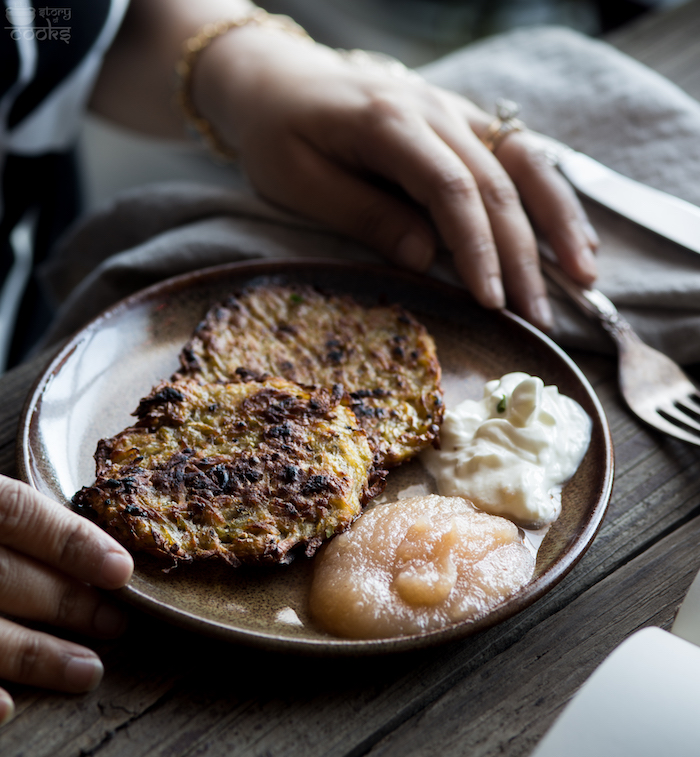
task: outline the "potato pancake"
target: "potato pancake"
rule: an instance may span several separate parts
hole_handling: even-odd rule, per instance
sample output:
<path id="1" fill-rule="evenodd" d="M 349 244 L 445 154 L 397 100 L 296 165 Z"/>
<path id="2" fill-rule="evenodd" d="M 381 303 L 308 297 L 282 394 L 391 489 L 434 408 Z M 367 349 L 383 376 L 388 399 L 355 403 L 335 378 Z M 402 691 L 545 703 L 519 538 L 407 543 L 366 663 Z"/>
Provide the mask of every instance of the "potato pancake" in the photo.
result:
<path id="1" fill-rule="evenodd" d="M 136 424 L 111 438 L 100 440 L 96 453 L 97 481 L 74 495 L 73 503 L 129 549 L 171 558 L 174 563 L 215 557 L 232 565 L 289 563 L 292 549 L 303 544 L 307 555 L 312 555 L 324 540 L 345 530 L 359 514 L 364 503 L 383 489 L 384 472 L 375 470 L 371 448 L 353 413 L 342 404 L 342 389 L 305 389 L 280 377 L 242 383 L 203 383 L 190 379 L 161 383 L 138 405 Z"/>
<path id="2" fill-rule="evenodd" d="M 441 373 L 434 342 L 423 325 L 399 305 L 363 307 L 350 297 L 327 294 L 307 285 L 283 285 L 271 283 L 249 288 L 211 308 L 180 355 L 181 368 L 177 376 L 198 377 L 207 381 L 244 381 L 252 377 L 281 376 L 306 386 L 342 386 L 352 399 L 352 409 L 367 434 L 379 467 L 393 467 L 414 455 L 437 438 L 443 413 Z"/>

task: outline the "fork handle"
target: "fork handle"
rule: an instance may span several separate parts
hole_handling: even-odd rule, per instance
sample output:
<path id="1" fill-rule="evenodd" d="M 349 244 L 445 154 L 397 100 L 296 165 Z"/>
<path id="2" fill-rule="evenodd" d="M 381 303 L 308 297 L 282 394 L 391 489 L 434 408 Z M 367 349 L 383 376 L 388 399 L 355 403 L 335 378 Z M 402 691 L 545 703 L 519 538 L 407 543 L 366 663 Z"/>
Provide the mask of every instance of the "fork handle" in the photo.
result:
<path id="1" fill-rule="evenodd" d="M 604 328 L 621 348 L 641 341 L 628 322 L 619 312 L 615 306 L 603 293 L 596 289 L 583 287 L 575 282 L 555 263 L 543 256 L 541 260 L 541 266 L 544 273 L 562 289 L 584 314 L 591 318 L 598 320 Z"/>

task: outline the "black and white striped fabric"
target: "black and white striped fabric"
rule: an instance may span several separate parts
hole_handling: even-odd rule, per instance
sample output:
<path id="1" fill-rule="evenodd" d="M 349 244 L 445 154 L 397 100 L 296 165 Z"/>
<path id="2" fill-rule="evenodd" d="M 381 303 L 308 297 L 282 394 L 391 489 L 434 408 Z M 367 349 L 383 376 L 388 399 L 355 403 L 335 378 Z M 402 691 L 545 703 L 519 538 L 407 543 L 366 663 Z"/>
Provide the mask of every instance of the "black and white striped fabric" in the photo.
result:
<path id="1" fill-rule="evenodd" d="M 0 168 L 2 179 L 0 186 L 0 286 L 5 282 L 15 263 L 15 251 L 10 241 L 13 230 L 30 219 L 33 230 L 33 267 L 42 261 L 56 238 L 76 215 L 79 203 L 74 151 L 83 114 L 103 58 L 123 19 L 128 0 L 66 0 L 56 3 L 45 0 L 4 0 L 4 24 L 0 31 Z M 47 318 L 47 307 L 40 296 L 34 281 L 31 277 L 18 314 L 13 352 L 15 359 L 26 343 L 36 336 Z M 9 323 L 0 323 L 0 329 L 8 330 Z"/>

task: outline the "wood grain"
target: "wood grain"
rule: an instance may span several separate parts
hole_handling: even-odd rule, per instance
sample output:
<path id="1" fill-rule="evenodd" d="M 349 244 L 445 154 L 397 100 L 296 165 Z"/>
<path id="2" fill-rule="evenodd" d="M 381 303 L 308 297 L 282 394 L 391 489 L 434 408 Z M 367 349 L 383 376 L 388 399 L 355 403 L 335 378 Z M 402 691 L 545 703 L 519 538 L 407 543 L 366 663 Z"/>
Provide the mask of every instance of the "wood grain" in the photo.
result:
<path id="1" fill-rule="evenodd" d="M 120 754 L 128 742 L 129 752 L 135 755 L 196 754 L 257 754 L 361 755 L 375 748 L 400 754 L 406 747 L 402 734 L 430 722 L 431 713 L 475 699 L 481 709 L 467 738 L 485 755 L 515 738 L 512 754 L 525 753 L 559 707 L 605 653 L 590 651 L 588 666 L 575 665 L 581 675 L 564 677 L 568 688 L 554 692 L 548 721 L 532 697 L 518 702 L 521 737 L 499 726 L 497 744 L 487 735 L 512 702 L 493 681 L 511 682 L 518 666 L 531 659 L 533 638 L 561 638 L 556 626 L 549 628 L 555 617 L 577 618 L 581 600 L 618 578 L 639 560 L 649 557 L 649 544 L 658 550 L 687 521 L 692 524 L 699 502 L 696 485 L 700 453 L 641 428 L 618 401 L 614 360 L 582 354 L 573 355 L 593 382 L 611 420 L 618 460 L 615 491 L 610 511 L 595 542 L 580 564 L 556 589 L 519 616 L 478 637 L 447 647 L 380 660 L 334 662 L 272 656 L 206 640 L 137 614 L 124 641 L 99 648 L 108 670 L 103 685 L 95 692 L 80 698 L 15 689 L 20 711 L 17 719 L 3 731 L 3 744 L 11 755 L 27 748 L 32 755 Z M 596 638 L 608 638 L 609 617 L 597 610 L 586 618 L 585 633 Z M 27 385 L 20 379 L 11 384 L 18 399 Z M 680 597 L 685 589 L 682 579 L 674 596 Z M 557 644 L 556 654 L 564 655 L 565 648 Z"/>
<path id="2" fill-rule="evenodd" d="M 0 405 L 0 473 L 12 476 L 16 476 L 16 441 L 19 419 L 26 398 L 35 380 L 48 360 L 48 354 L 41 354 L 29 362 L 10 371 L 0 377 L 0 390 L 2 398 Z"/>
<path id="3" fill-rule="evenodd" d="M 414 755 L 432 753 L 447 755 L 478 755 L 495 754 L 506 745 L 509 756 L 528 754 L 572 695 L 604 657 L 625 638 L 638 629 L 650 625 L 668 628 L 683 597 L 700 565 L 700 552 L 696 549 L 700 536 L 700 521 L 695 518 L 593 587 L 560 612 L 550 617 L 490 663 L 487 693 L 478 674 L 467 676 L 414 720 L 392 733 L 369 752 L 373 757 L 388 754 Z"/>
<path id="4" fill-rule="evenodd" d="M 696 99 L 700 99 L 700 7 L 698 0 L 692 1 L 667 11 L 654 13 L 644 16 L 633 25 L 610 35 L 607 39 L 614 46 L 653 69 L 672 81 Z"/>
<path id="5" fill-rule="evenodd" d="M 596 389 L 610 421 L 616 456 L 616 479 L 611 505 L 600 532 L 587 554 L 557 588 L 515 618 L 474 638 L 436 649 L 373 660 L 322 660 L 267 654 L 205 639 L 135 612 L 127 636 L 115 643 L 96 645 L 108 671 L 99 689 L 85 696 L 69 696 L 9 686 L 19 707 L 16 718 L 0 734 L 0 754 L 41 756 L 82 755 L 159 755 L 354 756 L 365 755 L 527 755 L 568 700 L 609 651 L 636 629 L 653 623 L 667 628 L 700 563 L 700 450 L 658 435 L 638 423 L 619 401 L 614 359 L 577 352 L 573 356 Z M 700 95 L 700 0 L 640 23 L 612 39 L 619 48 L 650 65 L 696 96 Z M 14 435 L 24 397 L 44 361 L 43 357 L 0 378 L 0 473 L 14 474 Z"/>

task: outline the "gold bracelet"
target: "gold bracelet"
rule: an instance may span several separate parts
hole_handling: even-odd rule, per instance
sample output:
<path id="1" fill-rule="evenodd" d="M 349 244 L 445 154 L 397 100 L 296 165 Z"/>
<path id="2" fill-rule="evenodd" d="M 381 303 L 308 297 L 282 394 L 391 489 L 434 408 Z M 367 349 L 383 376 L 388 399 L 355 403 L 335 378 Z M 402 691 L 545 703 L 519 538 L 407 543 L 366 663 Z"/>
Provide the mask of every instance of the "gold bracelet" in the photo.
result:
<path id="1" fill-rule="evenodd" d="M 178 77 L 178 85 L 176 93 L 176 102 L 179 106 L 187 123 L 204 142 L 213 154 L 225 162 L 231 162 L 237 158 L 237 152 L 221 139 L 209 121 L 200 114 L 195 105 L 192 94 L 192 85 L 194 68 L 201 53 L 216 39 L 231 30 L 253 24 L 275 29 L 309 40 L 311 39 L 307 32 L 287 16 L 270 14 L 259 7 L 250 13 L 235 19 L 221 20 L 204 25 L 195 35 L 186 40 L 183 46 L 183 55 L 176 67 L 176 73 Z"/>

